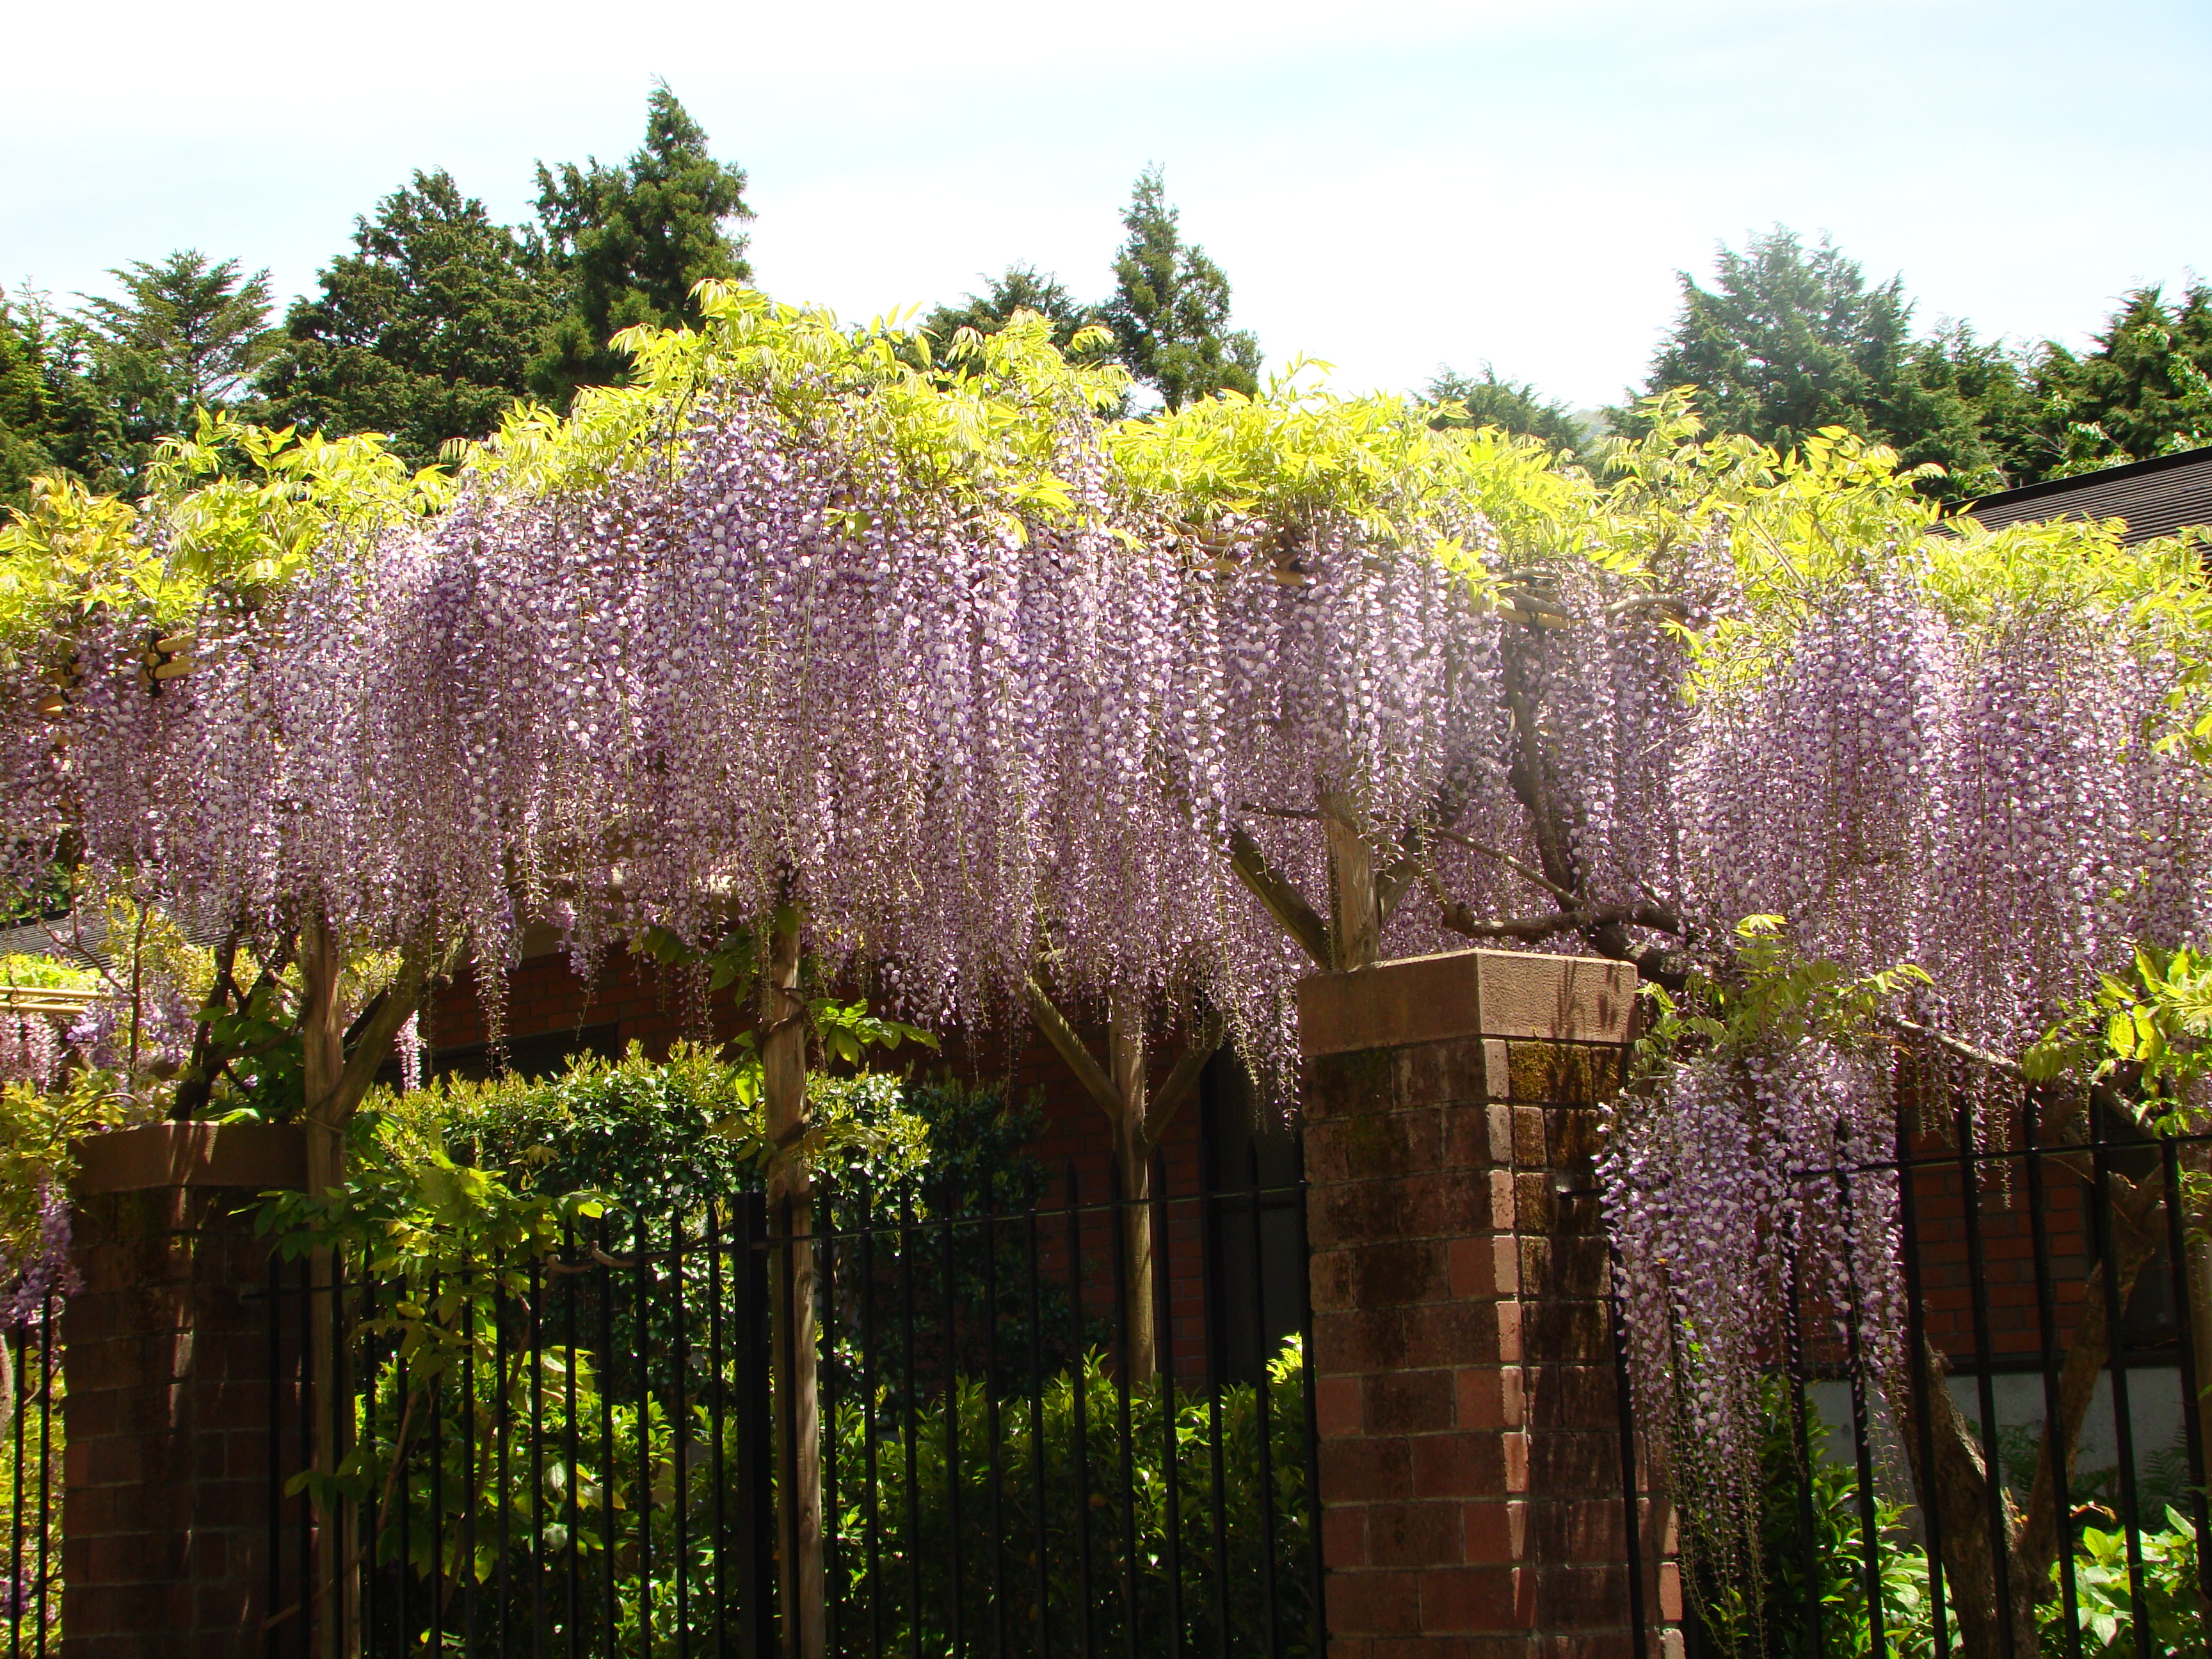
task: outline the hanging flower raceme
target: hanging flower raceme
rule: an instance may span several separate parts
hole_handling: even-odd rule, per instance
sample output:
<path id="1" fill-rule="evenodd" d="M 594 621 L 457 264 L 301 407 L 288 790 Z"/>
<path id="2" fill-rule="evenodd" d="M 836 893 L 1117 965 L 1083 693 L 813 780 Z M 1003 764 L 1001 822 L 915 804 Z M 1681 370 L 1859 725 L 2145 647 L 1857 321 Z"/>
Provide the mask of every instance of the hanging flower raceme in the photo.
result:
<path id="1" fill-rule="evenodd" d="M 58 1073 L 63 1054 L 52 1022 L 42 1014 L 16 1012 L 0 1004 L 0 1085 L 22 1083 L 40 1092 L 52 1086 Z"/>
<path id="2" fill-rule="evenodd" d="M 1645 1083 L 1613 1108 L 1601 1173 L 1621 1275 L 1634 1386 L 1686 1525 L 1688 1545 L 1723 1582 L 1749 1585 L 1756 1571 L 1759 1441 L 1769 1427 L 1763 1379 L 1799 1346 L 1826 1364 L 1856 1360 L 1875 1394 L 1900 1376 L 1905 1317 L 1898 1252 L 1895 1156 L 1903 1109 L 1893 1075 L 1911 1030 L 1924 1024 L 1984 1052 L 2018 1055 L 2145 939 L 2201 937 L 2212 916 L 2203 775 L 2160 741 L 2173 669 L 2130 605 L 2104 598 L 2065 605 L 1991 586 L 1966 604 L 1945 591 L 1924 549 L 1901 540 L 1865 548 L 1818 589 L 1793 594 L 1785 623 L 1714 560 L 1686 607 L 1732 621 L 1679 653 L 1603 572 L 1583 574 L 1582 625 L 1517 647 L 1563 794 L 1577 805 L 1571 841 L 1590 894 L 1644 896 L 1674 918 L 1674 961 L 1729 1011 L 1724 1030 L 1681 1024 L 1652 1048 Z M 2007 1134 L 2008 1085 L 1986 1073 L 1942 1083 L 1993 1139 Z M 1856 988 L 1817 1019 L 1803 1004 Z"/>
<path id="3" fill-rule="evenodd" d="M 1310 805 L 1323 787 L 1348 797 L 1382 848 L 1444 794 L 1506 806 L 1494 743 L 1498 625 L 1432 554 L 1439 534 L 1480 549 L 1488 529 L 1462 502 L 1449 520 L 1388 536 L 1322 502 L 1277 517 L 1209 507 L 1198 527 L 1116 472 L 1090 411 L 1061 403 L 1019 451 L 918 463 L 910 386 L 886 369 L 860 385 L 805 368 L 786 378 L 729 368 L 689 382 L 651 435 L 574 468 L 481 467 L 448 512 L 398 521 L 310 566 L 275 601 L 210 605 L 194 672 L 152 693 L 131 671 L 140 623 L 118 615 L 85 645 L 86 685 L 64 712 L 64 743 L 27 741 L 15 823 L 69 835 L 93 872 L 127 872 L 203 928 L 280 933 L 313 911 L 361 944 L 465 933 L 491 998 L 522 927 L 557 921 L 581 967 L 649 924 L 704 944 L 789 905 L 804 915 L 810 950 L 928 1020 L 994 1020 L 1043 965 L 1061 988 L 1218 1010 L 1262 1065 L 1288 1054 L 1288 988 L 1304 962 L 1237 884 L 1224 848 L 1253 817 L 1292 874 L 1325 891 Z"/>
<path id="4" fill-rule="evenodd" d="M 0 1327 L 21 1327 L 41 1316 L 53 1299 L 75 1295 L 82 1287 L 82 1280 L 70 1256 L 71 1232 L 69 1200 L 59 1184 L 49 1182 L 39 1190 L 37 1206 L 39 1222 L 36 1239 L 21 1261 L 0 1255 Z"/>
<path id="5" fill-rule="evenodd" d="M 1895 1117 L 1885 1055 L 1802 1038 L 1737 1044 L 1672 1069 L 1660 1085 L 1615 1104 L 1600 1171 L 1620 1272 L 1630 1373 L 1654 1456 L 1686 1519 L 1686 1547 L 1701 1566 L 1729 1583 L 1756 1583 L 1762 1442 L 1771 1428 L 1763 1376 L 1811 1355 L 1825 1365 L 1858 1362 L 1877 1381 L 1901 1380 L 1903 1293 L 1898 1256 L 1895 1170 L 1875 1168 L 1894 1152 Z"/>

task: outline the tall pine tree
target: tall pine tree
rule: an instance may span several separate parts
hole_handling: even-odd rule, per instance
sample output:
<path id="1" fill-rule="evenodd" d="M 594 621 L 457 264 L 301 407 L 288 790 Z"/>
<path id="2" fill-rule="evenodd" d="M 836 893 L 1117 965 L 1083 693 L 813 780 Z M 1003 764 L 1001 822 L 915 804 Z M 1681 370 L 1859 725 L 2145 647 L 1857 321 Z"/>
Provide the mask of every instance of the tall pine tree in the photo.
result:
<path id="1" fill-rule="evenodd" d="M 52 441 L 55 423 L 35 340 L 4 295 L 0 293 L 0 507 L 27 505 L 30 478 L 54 466 Z"/>
<path id="2" fill-rule="evenodd" d="M 1533 436 L 1572 459 L 1588 443 L 1588 436 L 1565 404 L 1543 398 L 1532 383 L 1516 383 L 1500 378 L 1490 364 L 1485 363 L 1480 378 L 1458 374 L 1448 368 L 1441 368 L 1426 390 L 1423 401 L 1437 408 L 1429 423 L 1438 429 L 1498 428 L 1511 434 Z"/>
<path id="3" fill-rule="evenodd" d="M 1000 276 L 987 279 L 983 294 L 969 293 L 959 305 L 933 307 L 924 325 L 940 353 L 959 328 L 969 327 L 984 335 L 998 332 L 1018 310 L 1029 310 L 1042 317 L 1050 325 L 1052 343 L 1064 351 L 1069 349 L 1077 332 L 1100 321 L 1099 307 L 1079 302 L 1055 276 L 1038 271 L 1033 265 L 1018 263 L 1008 266 Z"/>
<path id="4" fill-rule="evenodd" d="M 529 382 L 537 394 L 564 408 L 580 386 L 612 383 L 623 374 L 624 359 L 607 348 L 611 336 L 641 322 L 675 327 L 690 316 L 690 292 L 702 280 L 744 281 L 752 274 L 744 254 L 747 238 L 729 227 L 754 216 L 744 199 L 745 173 L 710 155 L 706 134 L 664 83 L 650 95 L 645 143 L 622 167 L 565 164 L 556 172 L 539 164 L 538 207 L 543 230 L 542 256 L 568 287 L 568 301 L 530 368 Z"/>
<path id="5" fill-rule="evenodd" d="M 514 231 L 492 222 L 480 200 L 464 197 L 449 173 L 415 173 L 412 183 L 382 199 L 374 219 L 357 219 L 353 252 L 333 260 L 319 276 L 319 295 L 295 301 L 287 320 L 288 342 L 263 383 L 276 416 L 331 433 L 380 430 L 413 465 L 429 465 L 447 441 L 486 436 L 514 399 L 526 392 L 531 361 L 561 310 L 559 291 Z"/>
<path id="6" fill-rule="evenodd" d="M 276 347 L 277 334 L 268 326 L 271 304 L 269 271 L 246 276 L 238 259 L 213 262 L 196 250 L 182 250 L 157 263 L 137 262 L 109 272 L 123 288 L 119 297 L 88 299 L 84 315 L 104 338 L 109 360 L 134 356 L 183 405 L 217 406 L 235 402 L 247 393 L 253 374 Z"/>
<path id="7" fill-rule="evenodd" d="M 269 272 L 246 273 L 239 259 L 215 261 L 196 250 L 181 250 L 158 262 L 135 262 L 110 272 L 122 290 L 112 297 L 89 297 L 77 320 L 88 331 L 88 376 L 107 432 L 79 434 L 86 441 L 106 447 L 96 463 L 88 453 L 71 469 L 129 494 L 141 487 L 161 440 L 192 430 L 196 409 L 234 406 L 251 400 L 253 376 L 276 348 L 281 334 L 269 325 L 271 306 Z"/>
<path id="8" fill-rule="evenodd" d="M 64 474 L 100 492 L 128 492 L 138 481 L 123 438 L 121 419 L 99 374 L 98 337 L 82 318 L 57 311 L 41 293 L 0 294 L 0 508 L 27 506 L 32 477 L 42 473 Z"/>
<path id="9" fill-rule="evenodd" d="M 1103 308 L 1103 319 L 1115 337 L 1117 356 L 1139 383 L 1155 389 L 1170 410 L 1224 390 L 1252 394 L 1256 390 L 1262 353 L 1252 332 L 1230 330 L 1231 286 L 1224 274 L 1199 246 L 1182 240 L 1178 211 L 1165 200 L 1163 172 L 1157 165 L 1140 173 L 1123 218 L 1127 236 L 1115 261 L 1115 292 Z"/>

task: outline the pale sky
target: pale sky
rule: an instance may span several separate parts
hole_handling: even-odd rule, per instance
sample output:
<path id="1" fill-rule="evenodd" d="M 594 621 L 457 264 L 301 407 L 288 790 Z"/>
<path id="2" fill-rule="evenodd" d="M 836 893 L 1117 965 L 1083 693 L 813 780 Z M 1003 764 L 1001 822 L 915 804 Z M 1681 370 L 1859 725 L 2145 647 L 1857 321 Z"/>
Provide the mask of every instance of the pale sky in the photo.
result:
<path id="1" fill-rule="evenodd" d="M 1158 161 L 1186 228 L 1229 272 L 1238 325 L 1255 330 L 1273 362 L 1300 353 L 1333 362 L 1340 389 L 1419 387 L 1443 362 L 1472 371 L 1481 360 L 1579 406 L 1612 400 L 1643 371 L 1676 305 L 1675 270 L 1710 270 L 1714 246 L 1777 222 L 1832 235 L 1878 278 L 1901 271 L 1925 321 L 1959 314 L 1990 333 L 2081 339 L 2129 286 L 2212 271 L 2211 3 L 1881 0 L 1799 8 L 1741 0 L 1483 0 L 1253 4 L 1145 0 L 1091 9 L 1004 3 L 617 4 L 301 6 L 234 13 L 126 0 L 94 9 L 25 3 L 9 21 L 9 85 L 0 106 L 0 283 L 68 294 L 103 287 L 105 268 L 187 246 L 268 268 L 287 296 L 348 244 L 354 218 L 417 169 L 444 166 L 503 218 L 525 216 L 534 160 L 618 159 L 637 145 L 652 78 L 665 76 L 726 157 L 748 169 L 757 279 L 781 298 L 823 301 L 854 318 L 954 297 L 1014 259 L 1055 271 L 1081 296 L 1103 295 L 1131 179 Z"/>

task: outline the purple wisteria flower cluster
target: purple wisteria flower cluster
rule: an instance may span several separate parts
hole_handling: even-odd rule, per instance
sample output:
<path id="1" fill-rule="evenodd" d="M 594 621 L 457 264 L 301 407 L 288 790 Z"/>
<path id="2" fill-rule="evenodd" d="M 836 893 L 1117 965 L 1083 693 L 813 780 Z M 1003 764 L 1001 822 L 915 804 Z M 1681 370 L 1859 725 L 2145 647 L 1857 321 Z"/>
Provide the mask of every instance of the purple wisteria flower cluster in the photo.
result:
<path id="1" fill-rule="evenodd" d="M 19 1082 L 41 1092 L 52 1085 L 60 1071 L 63 1050 L 51 1020 L 41 1015 L 20 1013 L 0 1010 L 0 1085 Z"/>
<path id="2" fill-rule="evenodd" d="M 1320 508 L 1292 526 L 1218 515 L 1200 532 L 1117 487 L 1095 425 L 1070 421 L 1054 470 L 1072 486 L 1066 511 L 921 484 L 855 420 L 799 416 L 754 388 L 730 383 L 700 398 L 678 446 L 582 489 L 471 489 L 451 512 L 325 562 L 276 605 L 214 606 L 198 628 L 198 671 L 149 696 L 129 672 L 140 641 L 120 619 L 80 645 L 85 682 L 59 725 L 9 724 L 8 829 L 48 838 L 68 824 L 90 870 L 125 872 L 198 926 L 281 931 L 313 906 L 362 945 L 465 933 L 492 980 L 526 925 L 555 921 L 581 968 L 647 924 L 704 943 L 788 904 L 804 914 L 809 949 L 908 1015 L 933 1023 L 1000 1019 L 1042 965 L 1072 994 L 1132 990 L 1158 1007 L 1215 1006 L 1263 1062 L 1288 1054 L 1287 994 L 1301 958 L 1239 886 L 1224 850 L 1231 824 L 1252 817 L 1292 873 L 1326 890 L 1310 810 L 1320 784 L 1355 796 L 1384 845 L 1456 775 L 1488 772 L 1488 799 L 1506 802 L 1494 757 L 1499 624 L 1423 546 L 1388 544 Z"/>
<path id="3" fill-rule="evenodd" d="M 2122 615 L 2003 600 L 1963 617 L 1936 592 L 1911 549 L 1879 549 L 1780 629 L 1705 660 L 1694 702 L 1683 699 L 1686 667 L 1650 629 L 1590 626 L 1548 636 L 1540 687 L 1562 772 L 1582 784 L 1573 841 L 1596 895 L 1649 902 L 1681 919 L 1688 961 L 1726 975 L 1735 925 L 1749 915 L 1784 918 L 1794 960 L 1825 965 L 1839 981 L 1909 964 L 1925 974 L 1900 980 L 1887 1011 L 2001 1055 L 2017 1055 L 2130 955 L 2133 941 L 2203 938 L 2212 913 L 2212 826 L 2202 774 L 2160 744 L 2171 672 Z M 1660 1461 L 1724 1574 L 1755 1564 L 1762 1368 L 1784 1357 L 1793 1303 L 1813 1322 L 1798 1337 L 1840 1355 L 1856 1344 L 1870 1382 L 1903 1381 L 1905 1311 L 1893 1171 L 1863 1168 L 1897 1155 L 1900 1065 L 1916 1066 L 1923 1097 L 1966 1099 L 1996 1141 L 2017 1118 L 2017 1089 L 1996 1073 L 1930 1065 L 1875 1020 L 1838 1030 L 1784 1021 L 1738 1027 L 1615 1106 L 1602 1170 L 1627 1315 L 1632 1370 Z M 1753 607 L 1720 586 L 1703 603 L 1741 617 Z M 1594 619 L 1618 602 L 1595 591 L 1577 607 Z"/>
<path id="4" fill-rule="evenodd" d="M 39 1317 L 52 1300 L 73 1295 L 82 1289 L 82 1281 L 70 1257 L 71 1232 L 69 1200 L 59 1185 L 49 1182 L 40 1188 L 38 1196 L 39 1226 L 35 1244 L 20 1261 L 0 1254 L 0 1285 L 8 1287 L 0 1293 L 0 1325 L 22 1326 Z"/>

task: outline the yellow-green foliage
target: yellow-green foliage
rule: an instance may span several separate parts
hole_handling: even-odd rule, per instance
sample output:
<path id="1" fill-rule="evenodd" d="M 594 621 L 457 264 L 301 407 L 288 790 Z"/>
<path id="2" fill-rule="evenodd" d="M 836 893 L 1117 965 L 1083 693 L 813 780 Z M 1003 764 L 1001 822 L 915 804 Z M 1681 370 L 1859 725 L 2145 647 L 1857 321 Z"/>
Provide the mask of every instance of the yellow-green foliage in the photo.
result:
<path id="1" fill-rule="evenodd" d="M 852 443 L 896 456 L 917 484 L 999 507 L 1051 514 L 1071 509 L 1071 492 L 1054 468 L 1068 418 L 1117 404 L 1128 382 L 1121 369 L 1069 360 L 1052 345 L 1045 320 L 1024 313 L 994 336 L 963 330 L 942 347 L 896 315 L 849 327 L 825 307 L 782 305 L 751 289 L 708 282 L 696 293 L 703 319 L 699 329 L 631 328 L 615 340 L 634 361 L 627 385 L 585 390 L 566 419 L 538 406 L 519 405 L 490 441 L 461 457 L 462 470 L 532 491 L 587 488 L 623 467 L 670 453 L 705 394 L 726 380 L 765 392 L 783 419 L 830 428 Z"/>
<path id="2" fill-rule="evenodd" d="M 42 669 L 59 668 L 70 639 L 101 611 L 133 614 L 152 627 L 186 629 L 212 592 L 220 588 L 250 602 L 296 576 L 311 562 L 357 547 L 382 525 L 436 510 L 452 499 L 451 478 L 434 469 L 411 474 L 374 434 L 334 440 L 255 426 L 228 414 L 200 412 L 194 434 L 163 441 L 148 495 L 137 504 L 92 495 L 68 479 L 38 479 L 31 507 L 0 526 L 0 667 L 18 664 L 30 653 Z"/>
<path id="3" fill-rule="evenodd" d="M 1304 379 L 1303 362 L 1277 379 L 1256 399 L 1230 393 L 1113 428 L 1107 449 L 1126 485 L 1170 515 L 1201 524 L 1224 512 L 1293 524 L 1322 513 L 1352 520 L 1377 538 L 1433 544 L 1447 558 L 1463 554 L 1454 535 L 1471 510 L 1483 511 L 1511 541 L 1544 542 L 1576 517 L 1589 481 L 1537 441 L 1489 428 L 1474 433 L 1431 428 L 1432 410 L 1384 393 L 1341 398 Z"/>
<path id="4" fill-rule="evenodd" d="M 69 1145 L 72 1139 L 123 1124 L 130 1115 L 128 1105 L 101 1077 L 80 1073 L 64 1079 L 59 1088 L 43 1093 L 21 1082 L 0 1085 L 0 1254 L 18 1265 L 37 1254 L 41 1199 L 48 1189 L 65 1184 L 75 1168 Z"/>
<path id="5" fill-rule="evenodd" d="M 0 988 L 46 988 L 72 990 L 90 989 L 99 983 L 99 975 L 91 969 L 75 966 L 53 957 L 22 954 L 0 954 Z"/>
<path id="6" fill-rule="evenodd" d="M 1301 362 L 1250 399 L 1231 394 L 1102 429 L 1110 483 L 1147 517 L 1203 531 L 1226 516 L 1287 528 L 1328 515 L 1382 541 L 1429 549 L 1486 594 L 1504 568 L 1595 564 L 1615 584 L 1665 593 L 1690 550 L 1724 548 L 1738 576 L 1739 601 L 1696 635 L 1709 684 L 1723 684 L 1767 659 L 1819 592 L 1903 556 L 1930 592 L 1967 621 L 2017 605 L 2056 605 L 2124 616 L 2145 644 L 2179 658 L 2189 700 L 2179 723 L 2212 749 L 2212 628 L 2193 544 L 2122 546 L 2112 526 L 2067 522 L 1985 532 L 1968 520 L 1948 520 L 1891 452 L 1837 428 L 1784 457 L 1741 436 L 1706 437 L 1682 393 L 1654 401 L 1645 437 L 1611 446 L 1592 472 L 1502 431 L 1435 430 L 1431 409 L 1389 394 L 1336 397 Z M 1069 434 L 1121 401 L 1128 382 L 1121 369 L 1054 349 L 1043 319 L 1021 314 L 1001 332 L 935 341 L 898 314 L 848 325 L 827 308 L 781 304 L 750 289 L 702 283 L 697 329 L 633 328 L 617 337 L 634 362 L 627 384 L 586 390 L 569 416 L 519 404 L 491 441 L 451 448 L 449 468 L 410 474 L 374 435 L 331 441 L 204 416 L 193 435 L 166 444 L 149 496 L 134 507 L 53 482 L 0 533 L 0 653 L 54 653 L 98 607 L 126 607 L 180 628 L 216 589 L 252 600 L 319 558 L 351 557 L 380 526 L 437 511 L 468 484 L 530 494 L 590 489 L 619 470 L 671 458 L 705 396 L 732 382 L 766 394 L 780 417 L 896 458 L 917 486 L 1018 522 L 1073 510 Z M 1468 542 L 1480 520 L 1497 532 L 1496 553 Z"/>

